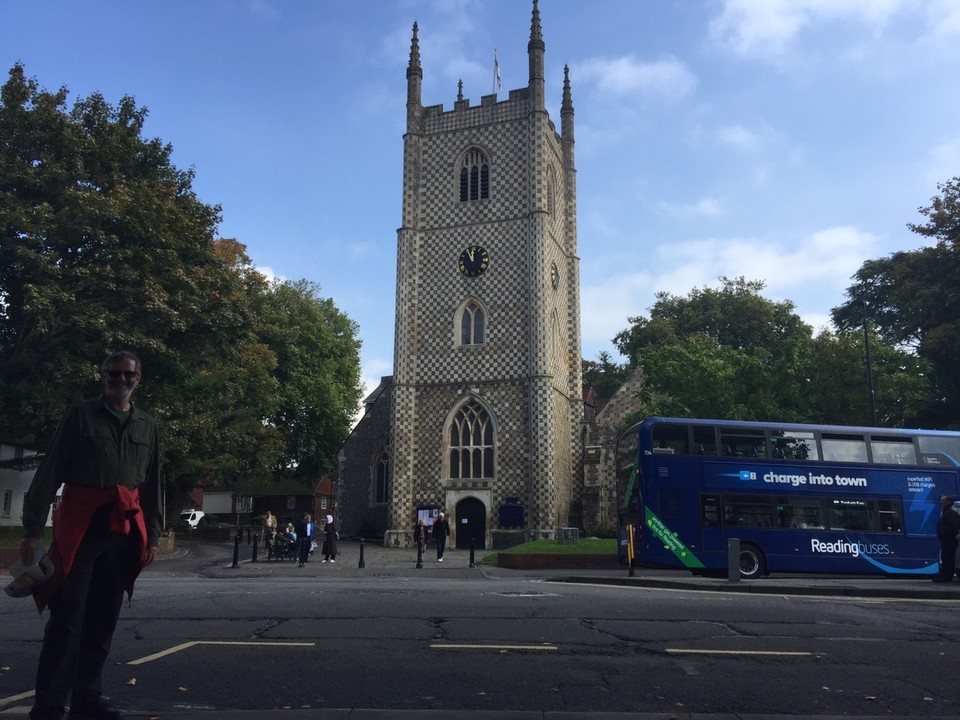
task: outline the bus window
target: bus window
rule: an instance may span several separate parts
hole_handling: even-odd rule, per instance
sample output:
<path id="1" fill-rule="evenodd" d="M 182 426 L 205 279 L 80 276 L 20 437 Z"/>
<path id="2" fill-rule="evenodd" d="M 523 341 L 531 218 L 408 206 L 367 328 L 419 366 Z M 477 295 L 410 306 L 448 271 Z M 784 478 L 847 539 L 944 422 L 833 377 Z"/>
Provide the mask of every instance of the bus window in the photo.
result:
<path id="1" fill-rule="evenodd" d="M 870 514 L 867 501 L 855 499 L 845 499 L 834 498 L 829 501 L 828 529 L 835 530 L 866 531 L 871 530 Z"/>
<path id="2" fill-rule="evenodd" d="M 702 526 L 706 528 L 717 528 L 721 527 L 721 509 L 720 498 L 715 495 L 704 495 L 701 499 L 701 508 L 702 512 L 701 516 L 702 522 Z"/>
<path id="3" fill-rule="evenodd" d="M 735 495 L 724 498 L 724 514 L 727 527 L 774 527 L 776 523 L 775 508 L 770 498 L 762 496 Z"/>
<path id="4" fill-rule="evenodd" d="M 746 457 L 763 458 L 767 457 L 764 431 L 759 429 L 755 430 L 743 428 L 730 429 L 720 428 L 720 442 L 722 455 L 732 457 Z"/>
<path id="5" fill-rule="evenodd" d="M 701 455 L 713 456 L 717 455 L 717 443 L 716 439 L 715 428 L 711 426 L 700 426 L 694 425 L 693 432 L 694 454 Z"/>
<path id="6" fill-rule="evenodd" d="M 812 431 L 786 430 L 786 431 L 774 430 L 771 434 L 771 449 L 774 459 L 799 460 L 819 460 L 814 434 Z"/>
<path id="7" fill-rule="evenodd" d="M 659 423 L 652 428 L 652 451 L 655 453 L 685 455 L 690 455 L 688 433 L 688 426 L 682 425 Z"/>
<path id="8" fill-rule="evenodd" d="M 872 462 L 880 464 L 898 464 L 917 465 L 917 457 L 915 447 L 911 438 L 899 437 L 884 438 L 872 436 L 871 441 Z"/>
<path id="9" fill-rule="evenodd" d="M 889 532 L 902 532 L 902 525 L 900 513 L 900 502 L 893 500 L 876 500 L 877 512 L 877 516 L 879 520 L 879 530 Z"/>
<path id="10" fill-rule="evenodd" d="M 853 435 L 829 433 L 821 433 L 821 442 L 823 453 L 823 460 L 827 462 L 854 462 L 864 463 L 868 462 L 866 444 L 863 435 Z"/>
<path id="11" fill-rule="evenodd" d="M 804 529 L 823 529 L 821 502 L 817 499 L 804 497 L 790 496 L 790 497 L 777 497 L 778 511 L 778 526 L 783 528 Z"/>
<path id="12" fill-rule="evenodd" d="M 683 517 L 683 494 L 681 490 L 668 488 L 661 488 L 658 493 L 659 509 L 659 515 L 662 519 Z"/>
<path id="13" fill-rule="evenodd" d="M 921 452 L 923 456 L 923 464 L 928 465 L 953 466 L 960 466 L 960 438 L 955 437 L 919 435 L 918 439 Z"/>

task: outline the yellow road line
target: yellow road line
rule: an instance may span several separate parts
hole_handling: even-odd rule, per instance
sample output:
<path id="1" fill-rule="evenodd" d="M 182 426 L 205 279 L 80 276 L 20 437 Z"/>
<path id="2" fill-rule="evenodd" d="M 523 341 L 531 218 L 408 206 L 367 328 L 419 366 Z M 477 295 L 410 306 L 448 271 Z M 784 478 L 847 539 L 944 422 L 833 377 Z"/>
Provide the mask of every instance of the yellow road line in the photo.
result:
<path id="1" fill-rule="evenodd" d="M 262 647 L 280 646 L 281 647 L 313 647 L 317 643 L 309 642 L 283 642 L 261 641 L 191 641 L 167 649 L 160 652 L 131 661 L 126 664 L 131 665 L 141 665 L 193 647 L 199 645 L 255 646 Z"/>
<path id="2" fill-rule="evenodd" d="M 706 654 L 729 655 L 750 655 L 773 656 L 812 656 L 814 653 L 802 651 L 771 651 L 749 650 L 722 650 L 700 649 L 679 649 L 667 648 L 666 652 L 670 654 Z"/>

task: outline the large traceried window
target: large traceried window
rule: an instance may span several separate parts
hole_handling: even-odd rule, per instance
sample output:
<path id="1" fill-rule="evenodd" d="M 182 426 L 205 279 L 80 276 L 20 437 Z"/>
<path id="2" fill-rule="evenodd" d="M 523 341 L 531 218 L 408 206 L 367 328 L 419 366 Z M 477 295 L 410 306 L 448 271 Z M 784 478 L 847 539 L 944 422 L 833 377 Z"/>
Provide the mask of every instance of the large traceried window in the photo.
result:
<path id="1" fill-rule="evenodd" d="M 459 319 L 459 345 L 476 345 L 483 344 L 485 340 L 485 327 L 486 315 L 481 305 L 476 301 L 470 300 L 461 308 Z"/>
<path id="2" fill-rule="evenodd" d="M 390 436 L 388 435 L 382 439 L 375 455 L 372 499 L 374 504 L 384 504 L 389 502 L 390 464 L 391 451 L 390 446 Z"/>
<path id="3" fill-rule="evenodd" d="M 472 201 L 489 198 L 489 163 L 485 153 L 478 149 L 472 148 L 462 157 L 459 173 L 459 198 L 461 202 Z"/>
<path id="4" fill-rule="evenodd" d="M 449 469 L 451 478 L 464 479 L 493 478 L 494 446 L 494 432 L 492 420 L 484 407 L 477 400 L 471 399 L 461 407 L 452 420 L 450 426 L 450 464 Z"/>

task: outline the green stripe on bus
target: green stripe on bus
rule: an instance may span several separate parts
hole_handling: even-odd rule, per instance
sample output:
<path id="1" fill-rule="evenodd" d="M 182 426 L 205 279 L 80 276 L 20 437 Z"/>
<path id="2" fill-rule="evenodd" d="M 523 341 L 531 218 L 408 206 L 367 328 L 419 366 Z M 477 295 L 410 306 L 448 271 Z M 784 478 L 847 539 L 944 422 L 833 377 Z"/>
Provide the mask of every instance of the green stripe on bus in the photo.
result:
<path id="1" fill-rule="evenodd" d="M 703 564 L 691 550 L 677 537 L 677 533 L 673 532 L 651 511 L 649 507 L 645 506 L 645 517 L 647 525 L 656 538 L 662 541 L 665 547 L 675 554 L 678 559 L 688 568 L 705 568 Z"/>

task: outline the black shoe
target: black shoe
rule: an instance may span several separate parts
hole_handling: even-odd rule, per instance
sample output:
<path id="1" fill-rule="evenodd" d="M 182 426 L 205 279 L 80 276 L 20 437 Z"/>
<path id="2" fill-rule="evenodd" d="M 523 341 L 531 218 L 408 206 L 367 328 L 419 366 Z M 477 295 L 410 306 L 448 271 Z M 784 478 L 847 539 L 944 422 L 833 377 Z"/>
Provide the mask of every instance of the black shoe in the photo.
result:
<path id="1" fill-rule="evenodd" d="M 31 709 L 28 716 L 30 720 L 63 720 L 65 713 L 65 709 L 61 707 L 56 707 L 37 705 Z"/>
<path id="2" fill-rule="evenodd" d="M 71 720 L 124 720 L 124 716 L 123 712 L 107 704 L 101 697 L 95 700 L 76 704 L 71 704 L 69 718 Z"/>

